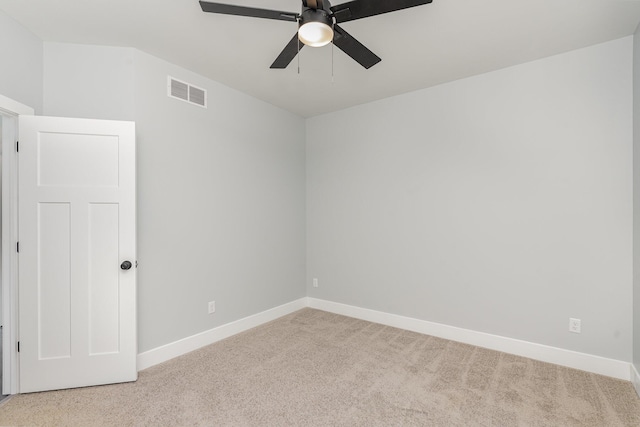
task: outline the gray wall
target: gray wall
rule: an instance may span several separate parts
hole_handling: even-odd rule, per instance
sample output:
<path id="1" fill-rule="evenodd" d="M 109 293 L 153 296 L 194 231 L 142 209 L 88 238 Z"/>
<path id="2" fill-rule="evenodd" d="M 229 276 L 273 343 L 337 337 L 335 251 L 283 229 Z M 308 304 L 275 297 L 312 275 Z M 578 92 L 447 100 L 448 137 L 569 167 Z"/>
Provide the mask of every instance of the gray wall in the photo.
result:
<path id="1" fill-rule="evenodd" d="M 0 93 L 43 111 L 44 80 L 44 114 L 135 120 L 138 128 L 139 314 L 140 352 L 306 295 L 623 360 L 631 360 L 632 220 L 631 114 L 632 40 L 628 38 L 307 120 L 307 214 L 305 210 L 305 122 L 298 117 L 158 59 L 132 49 L 47 43 L 44 51 L 40 40 L 0 12 L 0 54 L 14 56 L 17 68 L 0 67 Z M 209 89 L 210 108 L 205 110 L 165 97 L 166 73 Z M 576 336 L 567 332 L 568 316 L 582 318 L 583 333 Z M 213 316 L 206 315 L 206 301 L 216 299 L 219 311 Z M 635 361 L 639 365 L 640 339 L 636 339 Z M 308 223 L 307 259 L 305 255 L 305 217 Z M 311 277 L 320 278 L 320 288 L 311 288 Z M 303 288 L 306 260 L 308 289 Z M 636 338 L 640 334 L 636 315 Z"/>
<path id="2" fill-rule="evenodd" d="M 0 94 L 26 105 L 34 108 L 37 114 L 42 112 L 43 82 L 43 42 L 37 37 L 0 10 L 0 58 L 2 58 L 0 69 Z"/>
<path id="3" fill-rule="evenodd" d="M 309 296 L 626 361 L 632 360 L 632 36 L 619 40 L 337 112 L 307 120 L 307 286 Z M 568 333 L 569 316 L 582 319 L 581 335 Z M 319 288 L 310 286 L 313 277 L 319 278 Z"/>
<path id="4" fill-rule="evenodd" d="M 143 352 L 217 326 L 303 297 L 305 272 L 304 123 L 303 119 L 169 63 L 132 49 L 55 43 L 45 43 L 45 115 L 135 120 L 137 129 L 138 287 L 139 352 Z M 209 108 L 205 109 L 167 97 L 167 74 L 208 90 Z M 207 314 L 207 303 L 215 299 L 217 311 L 214 315 Z"/>
<path id="5" fill-rule="evenodd" d="M 633 223 L 633 263 L 634 267 L 633 288 L 633 362 L 637 371 L 640 372 L 640 25 L 634 36 L 633 63 L 633 109 L 634 113 L 633 122 L 633 210 L 634 214 Z"/>
<path id="6" fill-rule="evenodd" d="M 304 119 L 141 52 L 136 52 L 135 88 L 138 159 L 139 300 L 140 350 L 144 351 L 305 296 L 305 174 Z M 203 109 L 166 96 L 167 75 L 208 90 L 209 109 Z M 216 300 L 217 312 L 213 317 L 207 314 L 208 300 Z"/>
<path id="7" fill-rule="evenodd" d="M 135 117 L 134 78 L 134 48 L 124 48 L 58 43 L 44 42 L 44 91 L 43 104 L 46 115 L 82 118 L 92 118 L 133 121 Z"/>

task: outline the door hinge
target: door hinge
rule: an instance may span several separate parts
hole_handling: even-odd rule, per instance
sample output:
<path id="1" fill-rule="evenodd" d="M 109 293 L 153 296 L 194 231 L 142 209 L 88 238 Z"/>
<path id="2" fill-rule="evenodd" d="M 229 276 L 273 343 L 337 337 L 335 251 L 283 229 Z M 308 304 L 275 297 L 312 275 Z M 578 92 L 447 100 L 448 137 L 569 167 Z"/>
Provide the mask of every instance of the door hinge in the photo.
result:
<path id="1" fill-rule="evenodd" d="M 20 352 L 20 341 L 18 341 L 17 344 L 17 352 Z"/>
<path id="2" fill-rule="evenodd" d="M 17 247 L 17 251 L 19 254 L 19 240 L 17 243 L 16 249 Z"/>
<path id="3" fill-rule="evenodd" d="M 16 152 L 19 152 L 19 141 L 16 141 Z"/>

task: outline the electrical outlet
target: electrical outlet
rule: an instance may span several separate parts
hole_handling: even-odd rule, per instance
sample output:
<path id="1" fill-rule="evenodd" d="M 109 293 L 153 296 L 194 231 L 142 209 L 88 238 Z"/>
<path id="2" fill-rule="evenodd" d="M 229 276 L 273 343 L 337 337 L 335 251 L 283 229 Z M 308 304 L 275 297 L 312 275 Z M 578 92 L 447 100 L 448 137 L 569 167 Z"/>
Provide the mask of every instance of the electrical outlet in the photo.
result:
<path id="1" fill-rule="evenodd" d="M 208 313 L 211 314 L 215 312 L 215 301 L 210 301 L 208 304 Z"/>
<path id="2" fill-rule="evenodd" d="M 581 321 L 580 319 L 570 318 L 569 321 L 569 331 L 573 333 L 581 333 Z"/>
<path id="3" fill-rule="evenodd" d="M 318 285 L 318 280 L 317 278 L 313 278 L 313 287 L 316 287 L 317 289 Z"/>

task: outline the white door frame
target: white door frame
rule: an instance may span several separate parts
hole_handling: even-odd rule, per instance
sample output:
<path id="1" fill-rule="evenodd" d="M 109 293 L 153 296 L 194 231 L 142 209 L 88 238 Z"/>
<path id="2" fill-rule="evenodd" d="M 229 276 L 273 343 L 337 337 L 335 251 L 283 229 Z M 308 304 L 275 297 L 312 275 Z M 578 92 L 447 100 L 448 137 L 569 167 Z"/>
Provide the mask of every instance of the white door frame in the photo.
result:
<path id="1" fill-rule="evenodd" d="M 19 392 L 17 343 L 18 339 L 18 260 L 16 250 L 18 223 L 17 182 L 17 164 L 16 143 L 18 135 L 18 123 L 17 116 L 22 115 L 34 115 L 34 109 L 15 101 L 0 94 L 0 120 L 2 120 L 2 247 L 2 297 L 3 349 L 3 378 L 2 391 L 6 394 L 15 394 Z"/>

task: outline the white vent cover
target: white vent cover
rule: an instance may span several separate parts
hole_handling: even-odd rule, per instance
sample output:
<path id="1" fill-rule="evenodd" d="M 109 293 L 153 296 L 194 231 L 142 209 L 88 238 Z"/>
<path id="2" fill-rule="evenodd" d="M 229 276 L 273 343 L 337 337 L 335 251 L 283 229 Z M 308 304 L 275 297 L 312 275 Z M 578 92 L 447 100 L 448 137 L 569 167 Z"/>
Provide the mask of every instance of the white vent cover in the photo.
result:
<path id="1" fill-rule="evenodd" d="M 207 109 L 207 94 L 206 90 L 176 79 L 168 75 L 168 96 L 173 98 L 182 100 Z"/>

